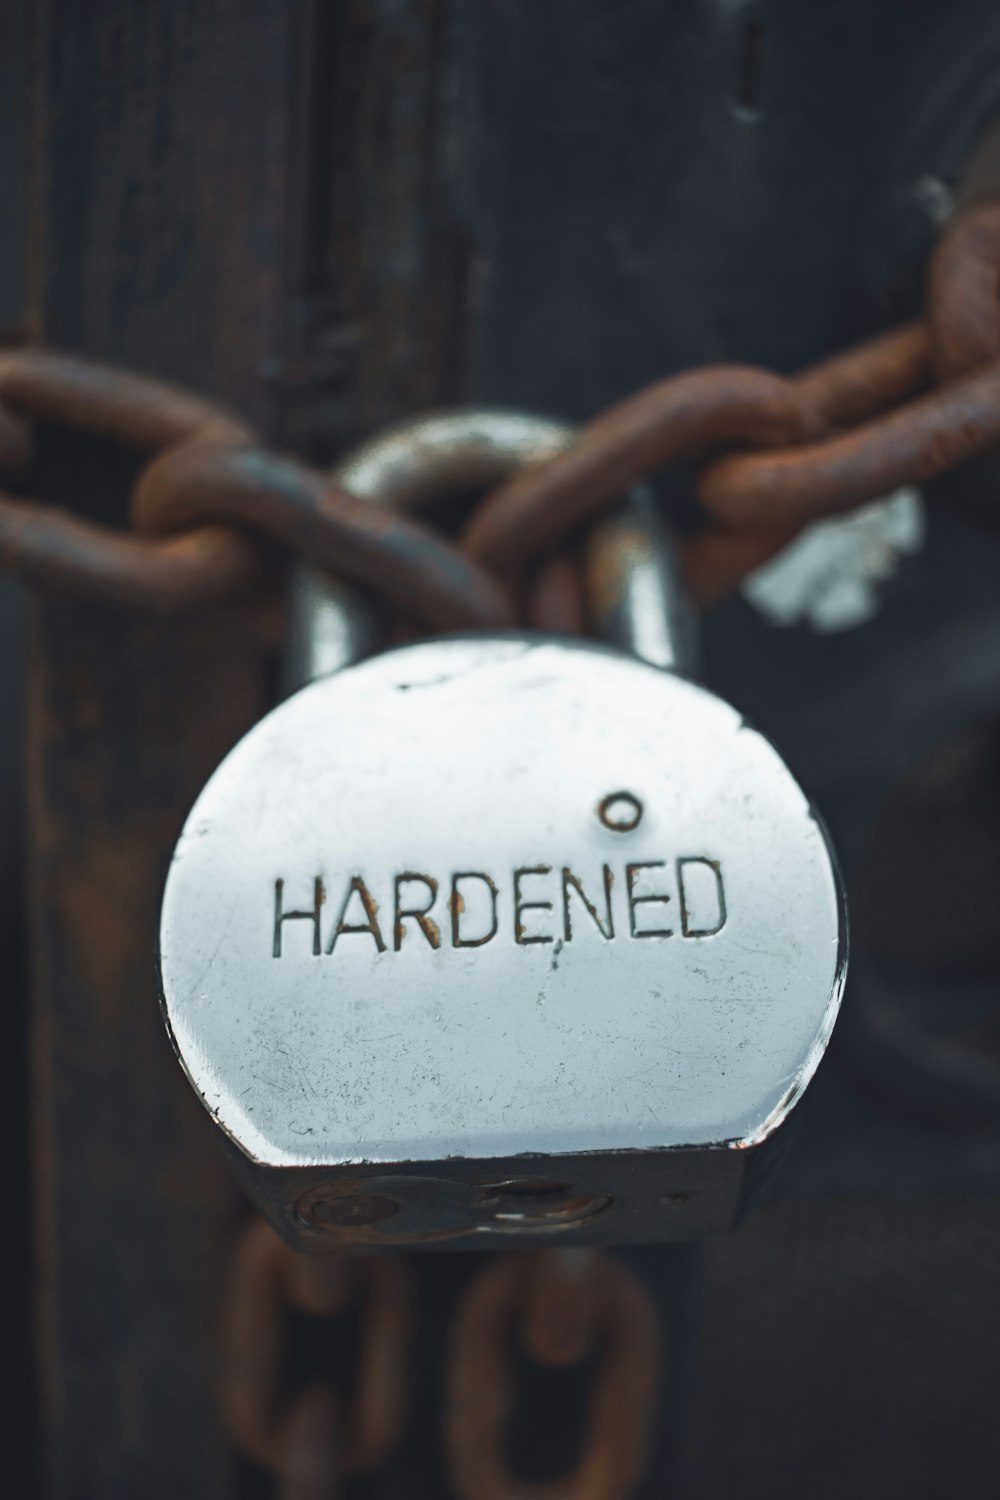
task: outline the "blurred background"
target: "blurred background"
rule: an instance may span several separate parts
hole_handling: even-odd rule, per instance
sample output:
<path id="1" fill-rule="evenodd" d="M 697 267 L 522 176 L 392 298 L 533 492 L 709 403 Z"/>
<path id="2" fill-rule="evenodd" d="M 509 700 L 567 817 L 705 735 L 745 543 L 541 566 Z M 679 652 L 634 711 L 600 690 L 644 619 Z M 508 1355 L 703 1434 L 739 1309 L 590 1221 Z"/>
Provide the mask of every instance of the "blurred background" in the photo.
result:
<path id="1" fill-rule="evenodd" d="M 790 371 L 920 313 L 927 254 L 956 208 L 1000 190 L 1000 8 L 986 0 L 418 0 L 7 0 L 0 18 L 0 333 L 118 361 L 229 400 L 277 442 L 320 463 L 399 415 L 469 398 L 580 420 L 655 377 L 720 358 Z M 847 557 L 822 543 L 818 571 L 865 584 L 865 607 L 815 619 L 776 604 L 774 579 L 703 618 L 705 679 L 773 737 L 829 823 L 850 890 L 855 953 L 843 1016 L 768 1199 L 732 1234 L 701 1245 L 627 1252 L 661 1309 L 665 1356 L 654 1460 L 642 1496 L 992 1497 L 1000 1458 L 1000 1286 L 1000 468 L 985 459 L 909 498 L 902 532 L 887 523 Z M 218 1306 L 232 1234 L 245 1210 L 212 1134 L 171 1055 L 157 1009 L 152 937 L 166 860 L 192 798 L 221 755 L 278 694 L 281 631 L 248 630 L 236 611 L 166 623 L 3 587 L 0 594 L 0 920 L 13 1126 L 8 1179 L 7 1494 L 69 1497 L 266 1496 L 271 1482 L 226 1442 L 213 1391 Z M 422 1367 L 404 1445 L 357 1493 L 385 1497 L 447 1494 L 439 1429 L 445 1328 L 470 1262 L 420 1258 Z M 133 470 L 108 444 L 41 431 L 31 492 L 124 525 Z M 544 1382 L 512 1429 L 528 1473 L 559 1474 L 579 1439 L 581 1391 Z M 656 491 L 674 526 L 693 524 L 690 473 L 661 476 Z"/>

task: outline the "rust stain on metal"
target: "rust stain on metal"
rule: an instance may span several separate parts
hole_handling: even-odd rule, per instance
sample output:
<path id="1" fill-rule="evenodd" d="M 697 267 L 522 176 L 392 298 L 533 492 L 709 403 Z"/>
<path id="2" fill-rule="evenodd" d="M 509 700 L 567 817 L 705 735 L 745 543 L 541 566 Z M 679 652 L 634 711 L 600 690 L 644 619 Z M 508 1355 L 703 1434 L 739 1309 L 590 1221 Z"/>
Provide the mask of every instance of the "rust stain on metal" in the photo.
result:
<path id="1" fill-rule="evenodd" d="M 452 893 L 447 902 L 447 908 L 453 919 L 457 920 L 466 911 L 466 904 L 464 898 L 460 893 L 457 887 L 453 887 Z"/>

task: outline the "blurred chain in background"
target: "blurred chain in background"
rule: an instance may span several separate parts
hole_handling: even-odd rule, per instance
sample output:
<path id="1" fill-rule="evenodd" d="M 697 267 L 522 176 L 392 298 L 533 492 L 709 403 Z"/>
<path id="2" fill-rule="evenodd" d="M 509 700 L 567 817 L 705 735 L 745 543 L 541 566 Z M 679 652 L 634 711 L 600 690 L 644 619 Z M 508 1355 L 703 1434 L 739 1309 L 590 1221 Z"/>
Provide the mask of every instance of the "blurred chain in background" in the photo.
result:
<path id="1" fill-rule="evenodd" d="M 407 1263 L 400 1257 L 308 1256 L 294 1253 L 267 1224 L 254 1221 L 243 1234 L 236 1251 L 225 1313 L 220 1381 L 221 1400 L 228 1427 L 238 1448 L 278 1477 L 281 1497 L 325 1497 L 337 1494 L 344 1476 L 367 1473 L 383 1464 L 400 1438 L 411 1378 L 412 1283 Z M 317 1375 L 288 1394 L 288 1319 L 292 1312 L 343 1324 L 352 1308 L 361 1322 L 353 1341 L 356 1365 L 353 1387 L 345 1398 L 329 1379 L 329 1356 Z"/>
<path id="2" fill-rule="evenodd" d="M 598 1250 L 547 1250 L 494 1259 L 473 1282 L 460 1305 L 454 1324 L 446 1419 L 450 1474 L 455 1493 L 464 1500 L 500 1500 L 504 1497 L 573 1495 L 583 1500 L 625 1500 L 645 1472 L 657 1391 L 659 1341 L 657 1310 L 648 1292 L 629 1270 Z M 542 1485 L 525 1483 L 512 1472 L 506 1427 L 517 1399 L 513 1341 L 518 1334 L 525 1350 L 540 1364 L 563 1369 L 595 1356 L 580 1455 L 572 1471 Z"/>

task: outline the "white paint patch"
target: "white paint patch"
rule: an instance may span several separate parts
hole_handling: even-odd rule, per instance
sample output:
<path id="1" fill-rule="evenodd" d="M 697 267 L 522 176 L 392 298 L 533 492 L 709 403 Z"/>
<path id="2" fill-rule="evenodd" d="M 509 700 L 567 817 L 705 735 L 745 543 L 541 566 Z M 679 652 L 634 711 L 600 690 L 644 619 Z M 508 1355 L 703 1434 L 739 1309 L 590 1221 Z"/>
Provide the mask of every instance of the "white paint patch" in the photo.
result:
<path id="1" fill-rule="evenodd" d="M 751 574 L 742 587 L 745 598 L 769 621 L 783 627 L 806 624 L 819 633 L 833 633 L 858 627 L 878 614 L 881 584 L 895 574 L 904 556 L 918 552 L 924 541 L 925 527 L 922 499 L 915 489 L 903 488 L 848 515 L 832 518 L 809 527 L 789 547 Z"/>

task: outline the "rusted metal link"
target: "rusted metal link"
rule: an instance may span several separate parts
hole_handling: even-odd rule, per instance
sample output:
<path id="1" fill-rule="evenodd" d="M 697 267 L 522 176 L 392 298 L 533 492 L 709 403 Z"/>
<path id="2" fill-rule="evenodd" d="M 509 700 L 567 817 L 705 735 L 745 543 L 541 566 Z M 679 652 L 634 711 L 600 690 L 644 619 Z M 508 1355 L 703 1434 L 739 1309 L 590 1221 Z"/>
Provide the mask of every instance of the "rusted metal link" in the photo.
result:
<path id="1" fill-rule="evenodd" d="M 453 1488 L 465 1500 L 626 1500 L 645 1469 L 656 1389 L 658 1346 L 656 1310 L 649 1295 L 627 1268 L 598 1251 L 588 1251 L 576 1263 L 561 1259 L 565 1251 L 503 1256 L 486 1265 L 464 1296 L 453 1330 L 447 1416 L 449 1466 Z M 556 1364 L 596 1349 L 597 1363 L 581 1455 L 572 1473 L 545 1484 L 522 1480 L 511 1473 L 506 1453 L 506 1424 L 514 1407 L 513 1350 L 515 1334 L 524 1335 L 526 1319 L 533 1352 Z M 544 1300 L 555 1297 L 560 1306 L 554 1317 L 542 1313 Z M 571 1277 L 573 1284 L 557 1292 L 559 1276 Z M 578 1313 L 565 1317 L 576 1298 Z"/>
<path id="2" fill-rule="evenodd" d="M 0 396 L 9 406 L 26 417 L 95 434 L 141 452 L 156 453 L 174 445 L 197 438 L 212 441 L 244 441 L 253 435 L 242 421 L 222 405 L 165 382 L 78 356 L 29 347 L 0 350 Z"/>
<path id="3" fill-rule="evenodd" d="M 437 629 L 507 626 L 515 613 L 505 585 L 550 555 L 577 528 L 640 478 L 682 456 L 708 459 L 698 490 L 718 529 L 687 544 L 685 564 L 696 598 L 716 599 L 814 519 L 871 499 L 902 483 L 921 482 L 996 445 L 1000 310 L 1000 204 L 985 204 L 956 222 L 939 246 L 929 274 L 929 322 L 902 328 L 790 378 L 740 366 L 716 366 L 662 380 L 602 413 L 559 455 L 521 471 L 489 495 L 465 531 L 465 555 L 392 507 L 371 508 L 302 464 L 256 449 L 246 428 L 226 410 L 171 386 L 76 358 L 26 348 L 0 352 L 0 471 L 11 475 L 28 461 L 31 418 L 81 427 L 155 456 L 134 498 L 141 540 L 0 495 L 0 563 L 39 584 L 162 611 L 191 608 L 232 594 L 252 578 L 254 554 L 245 530 L 259 530 L 302 552 L 315 565 L 370 587 L 408 618 Z M 529 617 L 561 628 L 579 623 L 570 571 L 544 572 L 530 593 Z M 446 483 L 455 458 L 445 437 L 420 463 L 437 467 Z M 405 501 L 412 478 L 402 462 L 396 481 Z M 772 452 L 717 453 L 741 444 Z M 948 383 L 921 397 L 935 373 Z"/>
<path id="4" fill-rule="evenodd" d="M 591 1353 L 597 1335 L 600 1255 L 591 1249 L 568 1248 L 539 1252 L 534 1258 L 527 1284 L 526 1299 L 522 1314 L 521 1338 L 527 1352 L 540 1363 L 556 1367 L 580 1363 Z"/>
<path id="5" fill-rule="evenodd" d="M 912 324 L 835 357 L 789 379 L 742 367 L 715 366 L 677 376 L 642 391 L 591 421 L 566 453 L 516 475 L 487 498 L 465 533 L 469 551 L 506 573 L 546 553 L 631 483 L 678 458 L 695 456 L 740 441 L 768 448 L 818 437 L 841 423 L 854 422 L 878 412 L 921 389 L 930 379 L 930 346 L 926 328 Z"/>
<path id="6" fill-rule="evenodd" d="M 933 379 L 930 332 L 925 324 L 910 324 L 827 359 L 788 379 L 816 432 L 824 433 L 872 418 L 921 392 Z M 685 541 L 681 549 L 686 584 L 695 604 L 705 608 L 726 597 L 751 572 L 787 546 L 809 521 L 806 515 L 782 522 L 779 516 L 770 516 L 762 523 L 716 525 Z M 711 464 L 701 472 L 700 494 L 719 466 Z M 747 455 L 750 461 L 761 455 Z"/>
<path id="7" fill-rule="evenodd" d="M 750 571 L 785 546 L 809 522 L 871 500 L 902 484 L 926 481 L 1000 441 L 998 368 L 978 368 L 1000 356 L 1000 205 L 986 205 L 958 223 L 937 252 L 930 278 L 931 324 L 910 324 L 785 380 L 721 366 L 681 376 L 642 391 L 591 422 L 568 452 L 517 476 L 491 494 L 467 530 L 467 546 L 505 572 L 543 555 L 615 496 L 622 486 L 683 454 L 696 456 L 739 439 L 783 451 L 724 455 L 701 472 L 697 490 L 717 526 L 685 543 L 683 559 L 688 584 L 700 604 L 722 597 Z M 935 360 L 939 370 L 973 372 L 921 397 L 934 375 Z"/>
<path id="8" fill-rule="evenodd" d="M 813 434 L 817 436 L 870 419 L 919 394 L 933 383 L 930 334 L 925 323 L 913 323 L 895 329 L 847 350 L 825 358 L 788 379 L 802 408 L 808 413 Z"/>
<path id="9" fill-rule="evenodd" d="M 788 541 L 803 524 L 877 498 L 899 485 L 923 482 L 993 447 L 1000 437 L 1000 413 L 997 402 L 1000 349 L 1000 204 L 990 203 L 959 217 L 937 247 L 928 273 L 928 324 L 913 326 L 818 365 L 792 381 L 823 427 L 850 431 L 780 454 L 726 456 L 709 465 L 699 477 L 699 494 L 707 509 L 727 527 L 770 527 L 772 531 L 711 532 L 691 546 L 687 564 L 702 599 L 717 597 Z M 951 382 L 915 401 L 913 397 L 935 377 Z M 909 404 L 885 413 L 902 400 Z"/>
<path id="10" fill-rule="evenodd" d="M 304 464 L 260 449 L 198 443 L 170 449 L 141 476 L 133 500 L 133 518 L 140 533 L 162 533 L 210 523 L 231 523 L 270 535 L 308 558 L 311 564 L 372 587 L 401 614 L 437 629 L 501 627 L 514 623 L 513 608 L 504 590 L 493 578 L 432 530 L 390 509 L 366 504 Z"/>
<path id="11" fill-rule="evenodd" d="M 224 1414 L 233 1440 L 244 1453 L 279 1476 L 283 1497 L 331 1497 L 343 1475 L 373 1471 L 385 1462 L 399 1439 L 405 1414 L 412 1314 L 412 1289 L 407 1264 L 394 1257 L 313 1257 L 298 1255 L 264 1222 L 251 1224 L 237 1247 L 225 1319 L 220 1390 Z M 342 1401 L 329 1384 L 321 1380 L 289 1395 L 283 1390 L 287 1310 L 293 1308 L 314 1317 L 337 1317 L 352 1303 L 360 1303 L 363 1322 L 355 1387 L 349 1401 Z"/>
<path id="12" fill-rule="evenodd" d="M 752 572 L 789 545 L 803 529 L 799 524 L 780 527 L 755 527 L 735 528 L 711 526 L 682 541 L 678 548 L 684 584 L 690 600 L 697 608 L 708 608 L 726 598 Z"/>
<path id="13" fill-rule="evenodd" d="M 290 1408 L 285 1428 L 285 1439 L 278 1471 L 279 1478 L 276 1500 L 331 1500 L 340 1492 L 343 1469 L 343 1459 L 339 1439 L 339 1408 L 335 1392 L 327 1386 L 317 1384 L 307 1388 Z"/>
<path id="14" fill-rule="evenodd" d="M 712 515 L 728 525 L 801 525 L 874 499 L 902 485 L 924 482 L 1000 443 L 1000 367 L 998 363 L 946 385 L 893 412 L 826 441 L 778 453 L 731 456 L 717 460 L 702 473 L 698 487 L 700 498 Z"/>
<path id="15" fill-rule="evenodd" d="M 786 443 L 807 435 L 809 426 L 784 380 L 764 371 L 733 366 L 718 366 L 681 375 L 651 386 L 606 411 L 588 424 L 565 454 L 518 472 L 483 502 L 465 532 L 464 544 L 469 553 L 505 577 L 553 549 L 581 524 L 644 475 L 676 459 L 727 442 Z"/>
<path id="16" fill-rule="evenodd" d="M 25 582 L 101 602 L 109 602 L 167 615 L 187 611 L 236 593 L 253 574 L 256 550 L 247 538 L 210 526 L 178 536 L 154 541 L 88 523 L 69 512 L 33 502 L 21 501 L 0 492 L 0 571 L 15 574 Z"/>
<path id="17" fill-rule="evenodd" d="M 788 380 L 811 427 L 818 434 L 860 422 L 916 395 L 932 382 L 930 334 L 925 324 L 910 324 L 818 363 Z M 807 523 L 804 519 L 775 525 L 715 525 L 686 540 L 680 549 L 686 584 L 694 604 L 705 608 L 726 597 L 746 576 L 788 545 Z"/>
<path id="18" fill-rule="evenodd" d="M 947 380 L 1000 358 L 1000 203 L 990 201 L 962 214 L 944 235 L 933 256 L 928 281 L 928 315 L 935 370 L 940 380 Z"/>
<path id="19" fill-rule="evenodd" d="M 211 526 L 155 543 L 84 519 L 63 510 L 0 494 L 0 567 L 30 583 L 88 599 L 169 614 L 214 603 L 245 588 L 255 574 L 255 550 L 248 538 Z M 0 351 L 0 471 L 12 477 L 25 468 L 30 450 L 30 418 L 85 431 L 153 456 L 177 444 L 240 442 L 249 438 L 248 429 L 226 408 L 165 383 L 81 358 L 33 348 L 17 348 Z"/>
<path id="20" fill-rule="evenodd" d="M 154 456 L 152 468 L 141 478 L 134 506 L 140 535 L 129 535 L 50 508 L 0 495 L 0 564 L 33 583 L 90 598 L 168 613 L 231 597 L 253 579 L 256 552 L 245 529 L 257 529 L 304 551 L 315 565 L 369 585 L 404 614 L 436 629 L 512 624 L 512 607 L 501 586 L 444 540 L 415 521 L 377 513 L 308 468 L 251 446 L 253 433 L 226 409 L 167 384 L 78 358 L 36 349 L 11 349 L 0 353 L 0 471 L 23 469 L 28 453 L 27 417 L 81 429 Z"/>

